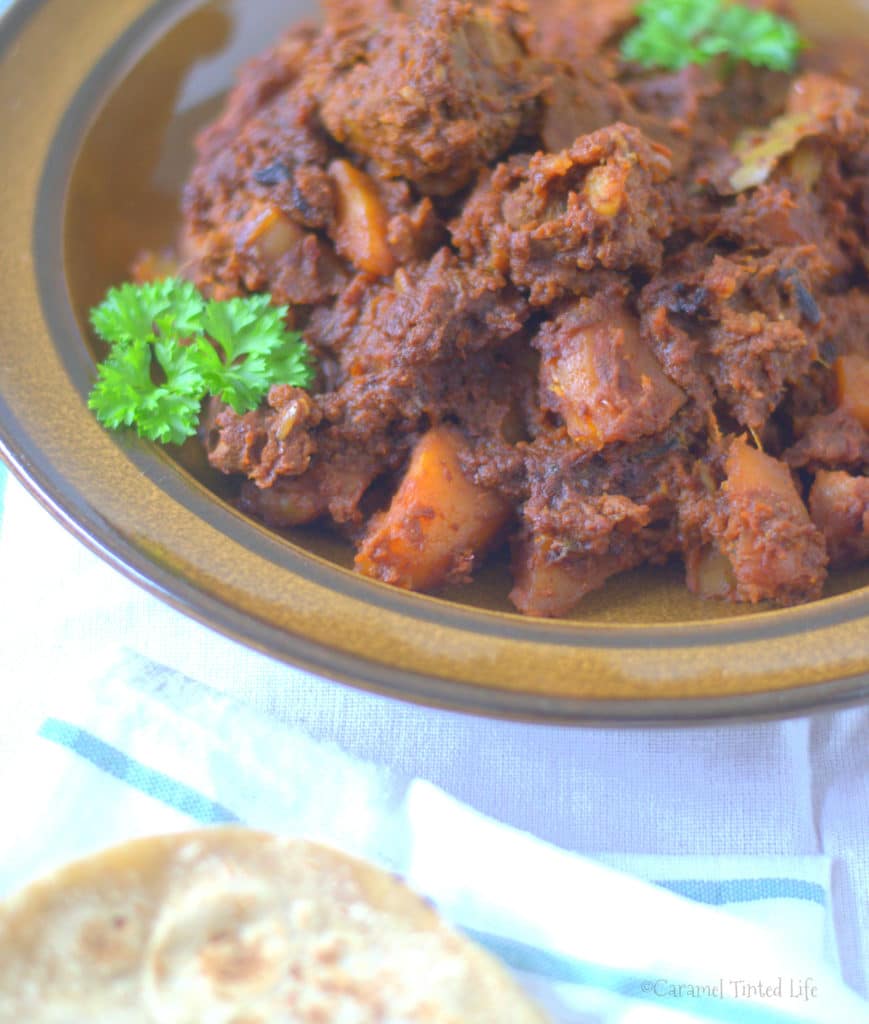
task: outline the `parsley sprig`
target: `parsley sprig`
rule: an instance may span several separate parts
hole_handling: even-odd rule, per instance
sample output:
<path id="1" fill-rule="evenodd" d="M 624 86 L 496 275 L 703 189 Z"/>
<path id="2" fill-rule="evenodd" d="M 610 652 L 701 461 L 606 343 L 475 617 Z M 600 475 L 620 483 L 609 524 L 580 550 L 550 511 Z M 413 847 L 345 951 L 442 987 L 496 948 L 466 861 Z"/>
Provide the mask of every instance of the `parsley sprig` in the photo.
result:
<path id="1" fill-rule="evenodd" d="M 756 9 L 723 0 L 645 0 L 635 9 L 640 21 L 622 40 L 621 49 L 622 56 L 647 68 L 680 69 L 691 64 L 704 64 L 719 56 L 726 56 L 732 61 L 744 60 L 754 65 L 782 71 L 791 71 L 804 42 L 797 28 L 789 21 L 765 9 Z"/>
<path id="2" fill-rule="evenodd" d="M 107 359 L 98 365 L 98 377 L 87 403 L 104 425 L 112 429 L 133 425 L 142 438 L 178 445 L 197 432 L 202 399 L 210 392 L 242 414 L 257 407 L 274 383 L 310 388 L 315 377 L 310 352 L 300 335 L 285 328 L 286 307 L 273 306 L 269 294 L 221 301 L 205 299 L 193 284 L 173 277 L 140 285 L 124 284 L 109 291 L 104 301 L 90 312 L 94 330 L 110 346 Z"/>

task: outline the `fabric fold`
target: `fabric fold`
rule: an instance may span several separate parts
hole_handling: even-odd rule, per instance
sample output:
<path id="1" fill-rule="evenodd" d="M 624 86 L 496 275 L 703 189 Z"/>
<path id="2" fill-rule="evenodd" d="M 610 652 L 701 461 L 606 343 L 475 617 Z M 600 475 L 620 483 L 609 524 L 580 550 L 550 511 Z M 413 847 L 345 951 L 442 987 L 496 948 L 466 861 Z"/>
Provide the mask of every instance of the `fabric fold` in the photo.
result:
<path id="1" fill-rule="evenodd" d="M 824 857 L 610 857 L 608 862 L 583 858 L 483 815 L 432 784 L 350 756 L 335 745 L 321 743 L 172 670 L 119 647 L 111 664 L 69 679 L 38 728 L 18 745 L 15 778 L 6 773 L 0 784 L 0 798 L 17 828 L 0 836 L 0 889 L 5 891 L 72 858 L 141 835 L 228 823 L 319 839 L 399 873 L 461 929 L 504 961 L 557 1022 L 724 1021 L 765 1024 L 853 1022 L 869 1008 L 840 981 L 830 919 L 830 860 Z"/>

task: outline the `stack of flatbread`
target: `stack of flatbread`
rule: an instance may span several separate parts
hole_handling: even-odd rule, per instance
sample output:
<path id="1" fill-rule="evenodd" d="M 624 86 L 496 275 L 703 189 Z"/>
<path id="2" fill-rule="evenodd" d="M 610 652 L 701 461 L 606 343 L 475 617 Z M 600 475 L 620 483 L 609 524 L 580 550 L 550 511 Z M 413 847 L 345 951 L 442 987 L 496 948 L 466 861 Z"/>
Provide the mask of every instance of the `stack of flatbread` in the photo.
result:
<path id="1" fill-rule="evenodd" d="M 484 952 L 449 929 L 432 909 L 394 877 L 333 850 L 304 841 L 277 838 L 240 829 L 219 829 L 138 841 L 75 864 L 31 886 L 0 908 L 0 1023 L 7 1024 L 281 1024 L 541 1024 L 544 1020 L 506 972 Z"/>

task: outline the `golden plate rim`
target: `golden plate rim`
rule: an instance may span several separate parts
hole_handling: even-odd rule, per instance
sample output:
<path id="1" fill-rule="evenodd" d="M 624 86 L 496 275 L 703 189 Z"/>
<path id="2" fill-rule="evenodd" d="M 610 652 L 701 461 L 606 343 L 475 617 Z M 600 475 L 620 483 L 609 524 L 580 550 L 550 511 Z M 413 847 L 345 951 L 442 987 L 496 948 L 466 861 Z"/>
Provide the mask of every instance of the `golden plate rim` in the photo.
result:
<path id="1" fill-rule="evenodd" d="M 869 587 L 803 607 L 711 622 L 630 626 L 548 622 L 456 605 L 437 598 L 406 594 L 358 577 L 299 549 L 235 513 L 183 472 L 164 454 L 134 438 L 110 436 L 97 425 L 83 402 L 91 363 L 65 287 L 61 247 L 64 189 L 83 129 L 120 68 L 130 63 L 160 28 L 197 5 L 186 0 L 19 0 L 0 22 L 0 147 L 8 184 L 0 192 L 0 215 L 5 225 L 0 255 L 6 309 L 0 333 L 0 452 L 20 480 L 55 517 L 101 557 L 152 593 L 193 618 L 271 657 L 358 687 L 426 704 L 500 717 L 577 724 L 668 724 L 778 717 L 858 703 L 869 699 Z"/>

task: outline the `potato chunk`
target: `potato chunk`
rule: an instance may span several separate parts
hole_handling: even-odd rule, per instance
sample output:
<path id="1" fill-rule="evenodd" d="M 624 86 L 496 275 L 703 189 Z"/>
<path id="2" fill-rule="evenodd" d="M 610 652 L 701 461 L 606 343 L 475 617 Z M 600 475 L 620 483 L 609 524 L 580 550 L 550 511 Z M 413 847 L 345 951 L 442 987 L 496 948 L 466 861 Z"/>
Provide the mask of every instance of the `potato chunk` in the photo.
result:
<path id="1" fill-rule="evenodd" d="M 730 496 L 740 496 L 754 492 L 778 497 L 792 505 L 801 507 L 805 511 L 802 501 L 796 489 L 790 470 L 786 464 L 749 445 L 742 438 L 736 438 L 732 443 L 728 454 L 726 466 L 727 478 L 725 488 Z"/>
<path id="2" fill-rule="evenodd" d="M 691 592 L 705 599 L 727 599 L 733 593 L 736 583 L 732 568 L 728 560 L 715 545 L 701 549 L 685 551 L 686 573 L 686 583 Z"/>
<path id="3" fill-rule="evenodd" d="M 845 472 L 820 471 L 817 475 L 810 494 L 809 505 L 812 519 L 825 536 L 832 566 L 846 567 L 869 559 L 869 477 L 851 475 Z"/>
<path id="4" fill-rule="evenodd" d="M 504 498 L 471 482 L 462 471 L 458 456 L 465 443 L 457 428 L 442 425 L 431 429 L 416 445 L 408 468 L 388 510 L 374 519 L 356 557 L 356 569 L 363 574 L 406 589 L 431 591 L 447 582 L 457 582 L 468 578 L 475 564 L 497 537 L 510 515 L 510 505 Z"/>
<path id="5" fill-rule="evenodd" d="M 303 241 L 305 232 L 272 203 L 255 204 L 239 230 L 240 240 L 245 246 L 253 246 L 262 260 L 271 272 L 275 272 L 282 258 Z"/>
<path id="6" fill-rule="evenodd" d="M 778 460 L 748 445 L 744 440 L 737 438 L 731 443 L 726 462 L 726 478 L 721 495 L 724 528 L 718 545 L 731 564 L 735 581 L 732 596 L 735 600 L 753 603 L 771 599 L 781 604 L 791 604 L 820 596 L 825 579 L 828 560 L 824 537 L 812 522 L 787 466 Z"/>
<path id="7" fill-rule="evenodd" d="M 589 593 L 601 586 L 608 578 L 626 567 L 616 555 L 606 554 L 593 556 L 557 558 L 553 553 L 551 544 L 546 537 L 525 537 L 514 546 L 512 566 L 514 585 L 509 598 L 523 614 L 546 618 L 564 617 Z"/>
<path id="8" fill-rule="evenodd" d="M 390 275 L 395 268 L 395 260 L 387 242 L 388 224 L 387 214 L 373 181 L 368 175 L 345 160 L 335 160 L 328 169 L 336 187 L 337 205 L 336 250 L 360 270 L 379 276 Z"/>
<path id="9" fill-rule="evenodd" d="M 685 395 L 666 375 L 641 338 L 637 321 L 621 304 L 614 305 L 597 300 L 585 300 L 543 329 L 537 343 L 543 354 L 540 373 L 541 395 L 544 404 L 563 417 L 567 431 L 573 440 L 592 449 L 599 449 L 610 443 L 634 441 L 662 430 L 685 401 Z"/>
<path id="10" fill-rule="evenodd" d="M 838 406 L 854 417 L 865 429 L 869 430 L 869 360 L 857 355 L 847 355 L 838 358 L 834 365 L 836 378 Z"/>

